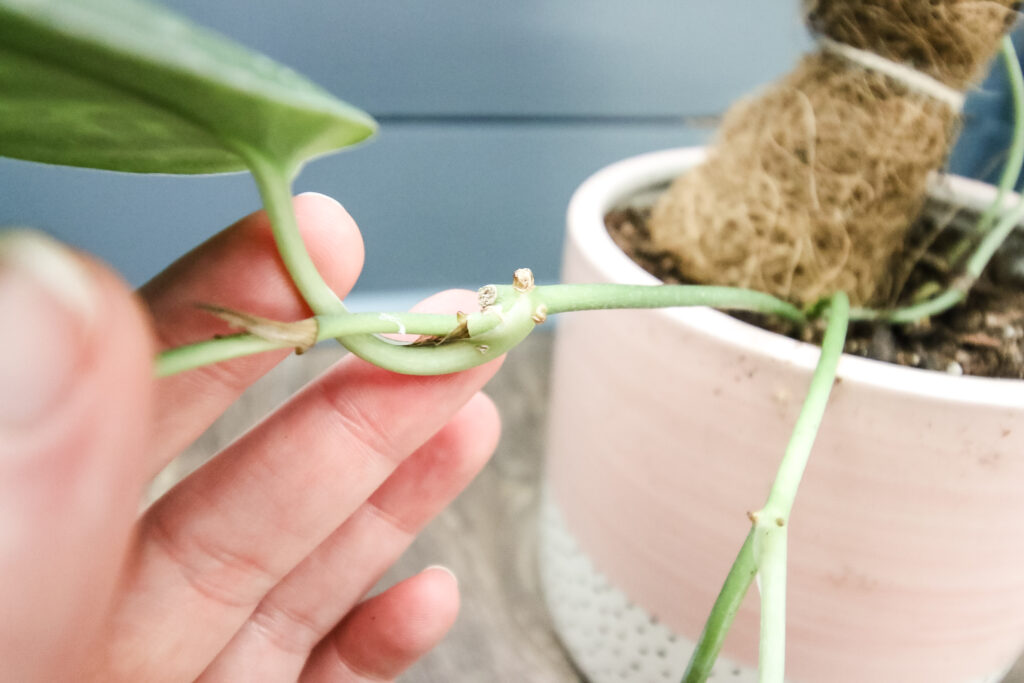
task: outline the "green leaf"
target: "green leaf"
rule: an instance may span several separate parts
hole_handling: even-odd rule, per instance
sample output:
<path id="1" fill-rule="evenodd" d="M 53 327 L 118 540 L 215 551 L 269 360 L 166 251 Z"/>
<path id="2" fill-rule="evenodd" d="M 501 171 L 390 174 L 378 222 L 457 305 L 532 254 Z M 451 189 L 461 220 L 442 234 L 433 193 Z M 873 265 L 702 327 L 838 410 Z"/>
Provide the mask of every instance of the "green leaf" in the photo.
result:
<path id="1" fill-rule="evenodd" d="M 362 141 L 374 133 L 377 125 L 368 115 L 340 101 L 291 70 L 153 4 L 136 0 L 0 0 L 0 155 L 41 162 L 135 172 L 178 173 L 207 173 L 245 170 L 247 158 L 255 154 L 295 173 L 304 160 Z"/>

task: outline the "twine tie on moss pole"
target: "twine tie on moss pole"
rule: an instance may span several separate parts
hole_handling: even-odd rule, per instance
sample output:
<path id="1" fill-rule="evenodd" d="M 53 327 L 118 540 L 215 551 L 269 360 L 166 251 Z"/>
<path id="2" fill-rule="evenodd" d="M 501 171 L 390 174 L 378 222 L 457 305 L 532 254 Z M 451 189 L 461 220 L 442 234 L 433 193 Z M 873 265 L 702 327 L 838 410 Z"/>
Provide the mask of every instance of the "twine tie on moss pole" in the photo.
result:
<path id="1" fill-rule="evenodd" d="M 956 112 L 962 111 L 966 99 L 964 93 L 949 86 L 917 69 L 881 56 L 875 53 L 853 47 L 825 37 L 818 37 L 817 44 L 821 50 L 843 58 L 866 69 L 881 73 L 905 86 L 910 90 L 937 100 L 946 104 Z"/>

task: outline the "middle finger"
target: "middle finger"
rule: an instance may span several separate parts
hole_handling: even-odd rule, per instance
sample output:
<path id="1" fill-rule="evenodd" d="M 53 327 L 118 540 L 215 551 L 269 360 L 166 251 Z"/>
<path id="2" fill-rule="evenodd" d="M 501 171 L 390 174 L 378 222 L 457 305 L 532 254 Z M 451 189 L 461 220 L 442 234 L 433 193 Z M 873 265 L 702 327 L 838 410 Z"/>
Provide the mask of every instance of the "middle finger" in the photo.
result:
<path id="1" fill-rule="evenodd" d="M 376 368 L 354 357 L 346 357 L 331 371 L 185 481 L 148 511 L 143 520 L 137 555 L 116 613 L 110 649 L 111 662 L 173 661 L 174 670 L 161 669 L 161 677 L 193 679 L 234 634 L 263 596 L 361 505 L 405 457 L 435 433 L 498 370 L 495 362 L 459 374 L 436 377 L 405 377 Z M 159 635 L 141 625 L 158 624 Z"/>
<path id="2" fill-rule="evenodd" d="M 425 525 L 455 498 L 480 470 L 496 446 L 500 423 L 495 406 L 484 394 L 477 394 L 444 428 L 401 465 L 363 505 L 269 592 L 200 681 L 252 680 L 257 671 L 263 680 L 296 680 L 317 643 L 329 634 L 399 557 Z"/>

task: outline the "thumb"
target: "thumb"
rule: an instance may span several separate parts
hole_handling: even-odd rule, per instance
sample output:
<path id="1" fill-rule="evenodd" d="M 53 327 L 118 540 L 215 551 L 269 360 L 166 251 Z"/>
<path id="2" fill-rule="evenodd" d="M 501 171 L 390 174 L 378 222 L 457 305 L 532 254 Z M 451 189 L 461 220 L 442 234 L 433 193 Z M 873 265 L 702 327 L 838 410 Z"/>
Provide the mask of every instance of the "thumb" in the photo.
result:
<path id="1" fill-rule="evenodd" d="M 124 557 L 139 504 L 151 389 L 151 342 L 143 314 L 126 287 L 109 272 L 38 233 L 26 231 L 0 232 L 0 659 L 10 680 L 71 680 L 103 619 Z"/>

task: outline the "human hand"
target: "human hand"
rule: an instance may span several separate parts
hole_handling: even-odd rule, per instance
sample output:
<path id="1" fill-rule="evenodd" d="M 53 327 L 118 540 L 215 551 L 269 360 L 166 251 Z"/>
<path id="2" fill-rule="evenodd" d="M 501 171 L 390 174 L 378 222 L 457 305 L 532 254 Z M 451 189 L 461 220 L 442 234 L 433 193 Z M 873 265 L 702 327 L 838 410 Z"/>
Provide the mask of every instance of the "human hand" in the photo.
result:
<path id="1" fill-rule="evenodd" d="M 364 595 L 422 527 L 469 482 L 495 447 L 499 422 L 492 403 L 478 391 L 496 370 L 496 363 L 446 377 L 395 376 L 349 356 L 140 515 L 138 507 L 146 482 L 256 380 L 286 355 L 283 351 L 248 357 L 157 381 L 152 380 L 153 350 L 224 333 L 223 323 L 195 312 L 193 302 L 210 302 L 283 320 L 309 315 L 276 256 L 266 218 L 260 213 L 249 216 L 190 253 L 141 290 L 141 305 L 108 270 L 37 235 L 13 233 L 0 237 L 0 641 L 4 678 L 20 681 L 187 681 L 376 681 L 392 679 L 440 640 L 459 609 L 457 583 L 448 571 L 433 567 L 364 602 Z M 338 204 L 317 194 L 295 198 L 297 216 L 313 258 L 328 283 L 342 295 L 350 289 L 362 265 L 362 243 L 354 222 Z"/>

